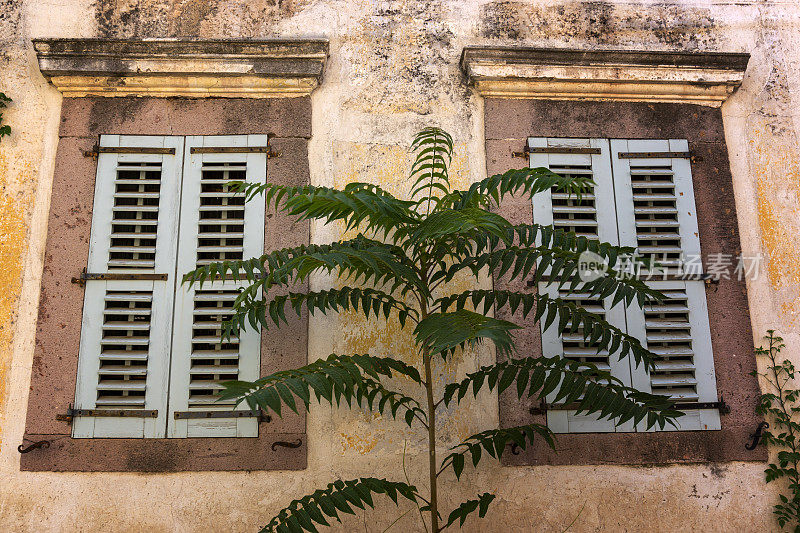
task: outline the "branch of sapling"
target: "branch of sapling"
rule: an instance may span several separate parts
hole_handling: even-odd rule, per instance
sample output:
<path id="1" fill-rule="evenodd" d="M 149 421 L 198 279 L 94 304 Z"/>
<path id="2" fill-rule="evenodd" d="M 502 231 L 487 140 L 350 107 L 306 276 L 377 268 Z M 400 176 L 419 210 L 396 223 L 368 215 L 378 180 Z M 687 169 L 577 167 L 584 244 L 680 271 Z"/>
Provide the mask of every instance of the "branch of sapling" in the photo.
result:
<path id="1" fill-rule="evenodd" d="M 492 315 L 506 304 L 514 315 L 521 304 L 524 315 L 533 308 L 545 325 L 556 320 L 563 331 L 565 318 L 580 326 L 588 344 L 633 354 L 633 359 L 651 361 L 653 356 L 637 341 L 621 336 L 620 330 L 576 304 L 574 308 L 560 301 L 531 300 L 528 292 L 470 290 L 457 297 L 432 297 L 464 269 L 477 286 L 490 272 L 494 278 L 521 279 L 532 273 L 537 283 L 546 269 L 567 294 L 578 291 L 577 259 L 585 249 L 600 254 L 613 268 L 616 257 L 627 250 L 536 224 L 514 226 L 490 208 L 508 194 L 534 195 L 552 188 L 580 194 L 589 181 L 562 177 L 546 169 L 517 169 L 483 179 L 465 191 L 453 191 L 447 174 L 453 151 L 453 138 L 438 128 L 426 128 L 415 137 L 411 150 L 417 154 L 410 175 L 412 193 L 409 200 L 399 200 L 375 185 L 350 183 L 343 190 L 313 186 L 291 187 L 271 183 L 242 185 L 248 200 L 263 192 L 268 208 L 281 209 L 296 218 L 343 223 L 347 231 L 357 229 L 368 234 L 326 245 L 306 245 L 270 252 L 257 259 L 211 264 L 185 276 L 186 283 L 201 283 L 229 273 L 250 282 L 234 305 L 235 314 L 224 324 L 230 335 L 240 327 L 265 328 L 285 324 L 287 303 L 300 317 L 303 306 L 312 314 L 356 310 L 366 317 L 414 323 L 414 346 L 422 356 L 422 371 L 394 357 L 332 356 L 297 369 L 279 372 L 253 382 L 227 382 L 221 398 L 245 400 L 251 405 L 281 414 L 281 406 L 308 409 L 312 398 L 336 405 L 348 404 L 392 414 L 416 429 L 418 421 L 427 433 L 428 495 L 422 496 L 410 482 L 403 453 L 404 483 L 372 478 L 334 483 L 290 504 L 269 523 L 268 531 L 316 530 L 313 523 L 329 525 L 322 513 L 334 518 L 351 507 L 373 506 L 370 494 L 385 494 L 397 503 L 398 493 L 416 504 L 425 532 L 438 533 L 476 511 L 482 518 L 494 496 L 488 492 L 460 504 L 441 527 L 437 478 L 451 466 L 459 480 L 468 453 L 476 467 L 482 450 L 498 459 L 509 442 L 524 448 L 536 437 L 552 443 L 552 433 L 545 425 L 533 425 L 484 431 L 455 446 L 440 465 L 437 461 L 437 410 L 454 398 L 456 407 L 470 388 L 477 395 L 483 382 L 498 393 L 515 384 L 519 394 L 553 394 L 567 403 L 577 401 L 587 414 L 597 413 L 608 419 L 643 421 L 661 425 L 680 415 L 660 398 L 622 385 L 608 373 L 560 357 L 515 359 L 480 369 L 458 383 L 445 383 L 442 397 L 435 398 L 434 365 L 440 355 L 446 360 L 460 349 L 464 358 L 476 356 L 471 347 L 489 339 L 500 354 L 514 351 L 513 331 L 520 326 Z M 619 302 L 646 301 L 653 293 L 644 283 L 623 279 L 607 283 L 603 280 L 581 285 L 581 290 Z M 275 287 L 288 288 L 322 272 L 347 282 L 346 287 L 267 298 L 266 292 Z M 406 376 L 425 390 L 424 402 L 382 386 L 381 377 L 391 378 L 394 372 Z"/>

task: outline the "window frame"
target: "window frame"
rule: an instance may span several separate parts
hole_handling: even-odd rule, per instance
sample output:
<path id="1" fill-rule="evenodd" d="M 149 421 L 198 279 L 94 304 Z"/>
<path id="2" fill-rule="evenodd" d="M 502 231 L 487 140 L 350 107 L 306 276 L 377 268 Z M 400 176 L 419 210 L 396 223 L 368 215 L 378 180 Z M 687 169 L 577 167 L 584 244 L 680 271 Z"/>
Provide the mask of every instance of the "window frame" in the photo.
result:
<path id="1" fill-rule="evenodd" d="M 701 246 L 704 258 L 720 253 L 738 254 L 741 249 L 721 110 L 693 104 L 512 99 L 490 97 L 484 100 L 484 116 L 487 174 L 491 175 L 527 165 L 527 161 L 515 157 L 530 137 L 646 139 L 687 139 L 693 156 L 692 171 Z M 765 461 L 767 452 L 761 447 L 746 451 L 745 446 L 760 421 L 755 411 L 760 392 L 757 380 L 749 374 L 756 368 L 746 286 L 743 280 L 731 279 L 705 285 L 719 397 L 723 398 L 730 412 L 721 416 L 721 430 L 626 433 L 585 433 L 559 434 L 554 452 L 544 441 L 502 456 L 505 465 L 568 464 L 658 464 L 722 461 Z M 534 423 L 546 424 L 546 415 L 528 398 L 518 399 L 513 392 L 505 391 L 499 398 L 500 427 L 511 427 Z M 541 354 L 541 332 L 538 324 L 500 309 L 497 317 L 514 320 L 525 328 L 516 335 L 519 356 Z M 513 223 L 531 223 L 532 204 L 529 198 L 507 196 L 496 209 Z M 494 278 L 494 287 L 512 290 L 532 291 L 525 280 L 510 282 Z"/>
<path id="2" fill-rule="evenodd" d="M 259 437 L 200 437 L 180 439 L 72 438 L 70 421 L 64 416 L 74 402 L 81 322 L 84 288 L 72 281 L 87 264 L 97 162 L 91 156 L 101 134 L 132 135 L 209 135 L 268 134 L 272 151 L 281 155 L 268 161 L 268 180 L 289 185 L 308 185 L 308 140 L 311 135 L 310 97 L 264 99 L 232 98 L 215 99 L 126 97 L 122 98 L 85 97 L 63 99 L 50 209 L 34 359 L 24 439 L 34 441 L 48 440 L 50 446 L 20 456 L 21 471 L 130 471 L 155 472 L 219 470 L 296 470 L 305 468 L 307 449 L 305 414 L 286 413 L 282 419 L 267 417 L 260 426 Z M 261 335 L 261 375 L 306 364 L 308 344 L 308 315 L 304 312 L 300 319 L 282 328 L 280 335 Z M 283 213 L 270 212 L 265 222 L 265 250 L 309 243 L 309 222 L 298 222 Z M 292 290 L 308 290 L 305 282 Z"/>

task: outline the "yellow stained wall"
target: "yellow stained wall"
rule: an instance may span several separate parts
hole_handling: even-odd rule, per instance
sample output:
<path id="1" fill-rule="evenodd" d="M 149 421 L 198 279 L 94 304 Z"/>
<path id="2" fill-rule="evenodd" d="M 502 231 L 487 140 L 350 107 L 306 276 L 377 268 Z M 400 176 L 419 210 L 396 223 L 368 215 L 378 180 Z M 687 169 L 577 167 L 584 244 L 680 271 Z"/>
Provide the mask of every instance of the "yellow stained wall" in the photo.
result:
<path id="1" fill-rule="evenodd" d="M 293 498 L 335 479 L 374 474 L 402 480 L 404 452 L 410 481 L 425 486 L 423 437 L 402 425 L 365 413 L 315 406 L 308 419 L 309 467 L 302 472 L 139 474 L 20 473 L 17 447 L 23 434 L 61 96 L 39 74 L 29 40 L 34 37 L 328 37 L 332 43 L 323 85 L 313 94 L 313 138 L 310 145 L 311 177 L 314 184 L 341 185 L 355 179 L 380 183 L 394 191 L 407 191 L 408 144 L 415 130 L 435 124 L 453 133 L 459 148 L 454 171 L 459 183 L 469 183 L 485 176 L 481 100 L 465 86 L 457 65 L 461 47 L 472 44 L 676 50 L 746 51 L 753 55 L 743 87 L 723 106 L 744 254 L 765 256 L 757 277 L 748 282 L 754 337 L 758 342 L 767 328 L 775 328 L 787 339 L 787 356 L 800 363 L 800 325 L 798 321 L 800 161 L 800 6 L 788 1 L 571 2 L 403 1 L 257 0 L 0 0 L 0 89 L 15 100 L 4 116 L 14 133 L 0 142 L 0 473 L 0 529 L 8 531 L 253 531 Z M 571 531 L 763 531 L 777 529 L 771 514 L 777 488 L 763 484 L 762 464 L 739 463 L 653 467 L 590 466 L 503 468 L 487 462 L 458 485 L 449 477 L 442 482 L 446 508 L 487 489 L 499 495 L 486 521 L 469 520 L 468 531 L 561 531 L 574 520 Z M 311 323 L 310 355 L 316 359 L 333 351 L 402 350 L 408 338 L 391 325 L 364 322 L 351 315 L 317 317 Z M 467 435 L 497 425 L 497 398 L 485 397 L 441 419 L 442 448 Z M 383 505 L 375 514 L 356 516 L 338 528 L 343 531 L 380 531 L 410 507 Z M 477 362 L 452 364 L 438 372 L 451 378 L 492 360 L 490 352 L 480 352 Z M 420 531 L 419 519 L 410 511 L 394 526 L 394 531 Z M 339 228 L 314 226 L 311 239 L 322 243 L 337 237 Z M 332 281 L 318 276 L 311 283 L 324 287 Z"/>

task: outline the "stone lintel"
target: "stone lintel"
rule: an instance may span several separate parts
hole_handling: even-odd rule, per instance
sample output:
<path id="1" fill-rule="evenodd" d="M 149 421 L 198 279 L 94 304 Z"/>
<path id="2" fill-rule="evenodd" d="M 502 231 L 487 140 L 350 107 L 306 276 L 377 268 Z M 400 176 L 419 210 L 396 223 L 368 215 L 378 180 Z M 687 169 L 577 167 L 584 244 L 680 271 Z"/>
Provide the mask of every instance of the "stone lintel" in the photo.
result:
<path id="1" fill-rule="evenodd" d="M 749 59 L 749 54 L 705 52 L 661 52 L 614 50 L 577 50 L 532 48 L 464 47 L 461 59 L 461 67 L 473 87 L 484 97 L 568 100 L 603 100 L 690 103 L 719 107 L 740 85 Z"/>
<path id="2" fill-rule="evenodd" d="M 67 97 L 102 96 L 123 96 L 256 97 L 285 97 L 308 96 L 321 81 L 328 53 L 328 41 L 320 39 L 218 40 L 153 39 L 138 40 L 116 39 L 35 39 L 33 42 L 42 74 Z"/>

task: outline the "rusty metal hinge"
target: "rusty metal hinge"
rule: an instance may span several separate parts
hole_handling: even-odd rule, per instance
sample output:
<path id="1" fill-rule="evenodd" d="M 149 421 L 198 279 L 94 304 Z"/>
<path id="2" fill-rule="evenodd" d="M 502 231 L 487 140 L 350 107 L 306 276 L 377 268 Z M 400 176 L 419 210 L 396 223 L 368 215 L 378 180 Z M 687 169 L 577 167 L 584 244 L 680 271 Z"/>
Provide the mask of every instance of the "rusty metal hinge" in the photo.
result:
<path id="1" fill-rule="evenodd" d="M 730 408 L 721 396 L 720 401 L 714 402 L 678 402 L 673 404 L 673 408 L 679 410 L 717 409 L 721 415 L 730 414 Z M 541 402 L 539 406 L 534 406 L 529 409 L 529 413 L 533 415 L 538 415 L 545 414 L 550 411 L 577 410 L 581 402 L 574 402 L 566 404 L 560 403 L 561 404 Z"/>
<path id="2" fill-rule="evenodd" d="M 618 157 L 621 159 L 644 159 L 663 158 L 667 159 L 676 158 L 683 158 L 687 159 L 691 157 L 692 153 L 688 151 L 682 151 L 680 152 L 618 152 Z"/>
<path id="3" fill-rule="evenodd" d="M 711 284 L 720 284 L 720 277 L 707 273 L 666 273 L 666 275 L 655 272 L 651 272 L 638 276 L 636 278 L 646 282 L 673 281 L 701 281 L 708 285 Z"/>
<path id="4" fill-rule="evenodd" d="M 601 148 L 569 147 L 560 147 L 556 146 L 550 147 L 531 147 L 526 144 L 522 152 L 512 152 L 512 156 L 515 157 L 525 158 L 534 153 L 551 154 L 580 154 L 597 155 L 601 154 Z"/>
<path id="5" fill-rule="evenodd" d="M 711 274 L 706 273 L 702 274 L 668 274 L 665 276 L 654 273 L 648 276 L 646 275 L 638 276 L 635 278 L 645 282 L 676 281 L 701 281 L 708 285 L 720 283 L 720 278 Z M 535 277 L 528 280 L 525 284 L 529 287 L 533 287 L 540 283 L 556 283 L 558 280 L 545 275 L 537 281 Z"/>
<path id="6" fill-rule="evenodd" d="M 90 157 L 96 161 L 100 153 L 131 154 L 150 154 L 173 155 L 175 154 L 175 148 L 151 147 L 106 147 L 95 144 L 91 151 L 83 151 L 83 157 Z"/>
<path id="7" fill-rule="evenodd" d="M 675 158 L 688 159 L 693 163 L 702 162 L 703 158 L 691 151 L 681 151 L 679 152 L 618 152 L 618 157 L 621 159 L 651 159 L 658 158 L 671 159 Z"/>
<path id="8" fill-rule="evenodd" d="M 730 406 L 727 404 L 722 397 L 718 402 L 681 402 L 675 403 L 673 407 L 678 410 L 686 410 L 709 409 L 717 409 L 721 415 L 730 414 Z"/>
<path id="9" fill-rule="evenodd" d="M 523 149 L 523 151 L 513 151 L 512 153 L 512 157 L 517 158 L 526 158 L 528 157 L 530 148 L 526 145 Z"/>
<path id="10" fill-rule="evenodd" d="M 271 416 L 264 413 L 260 410 L 216 410 L 214 411 L 174 411 L 174 417 L 176 420 L 191 419 L 212 419 L 225 418 L 229 419 L 234 418 L 257 418 L 259 422 L 271 422 Z"/>
<path id="11" fill-rule="evenodd" d="M 258 280 L 265 279 L 270 275 L 266 273 L 254 271 L 250 276 L 243 270 L 238 272 L 238 276 L 232 273 L 227 273 L 223 276 L 219 274 L 215 274 L 211 279 L 213 281 L 244 281 L 250 279 Z"/>
<path id="12" fill-rule="evenodd" d="M 85 286 L 86 281 L 131 281 L 135 280 L 156 281 L 164 281 L 168 279 L 168 274 L 148 273 L 87 273 L 85 267 L 80 275 L 72 278 L 71 282 L 81 286 Z"/>
<path id="13" fill-rule="evenodd" d="M 117 417 L 140 418 L 156 418 L 158 415 L 158 410 L 130 409 L 74 409 L 71 404 L 65 414 L 56 414 L 56 420 L 72 423 L 74 417 Z"/>
<path id="14" fill-rule="evenodd" d="M 239 153 L 265 153 L 268 159 L 276 158 L 282 156 L 281 152 L 273 151 L 268 143 L 266 146 L 238 147 L 190 147 L 190 153 L 195 154 L 216 154 Z"/>

